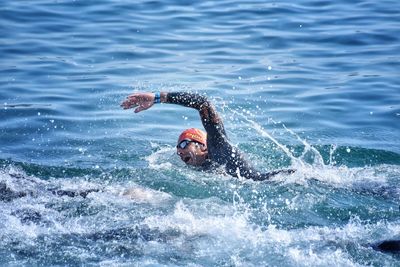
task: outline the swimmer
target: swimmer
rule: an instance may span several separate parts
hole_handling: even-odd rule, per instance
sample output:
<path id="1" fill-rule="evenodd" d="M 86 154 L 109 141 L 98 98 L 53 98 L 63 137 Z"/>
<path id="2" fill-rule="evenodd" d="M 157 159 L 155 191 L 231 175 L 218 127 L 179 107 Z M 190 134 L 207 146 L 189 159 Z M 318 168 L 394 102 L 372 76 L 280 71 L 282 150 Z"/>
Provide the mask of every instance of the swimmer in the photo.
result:
<path id="1" fill-rule="evenodd" d="M 136 93 L 129 95 L 121 105 L 124 109 L 128 109 L 135 108 L 135 113 L 146 110 L 158 103 L 164 103 L 175 104 L 195 109 L 199 111 L 202 123 L 206 133 L 199 129 L 192 128 L 184 131 L 180 134 L 177 144 L 177 154 L 185 164 L 206 169 L 214 169 L 220 166 L 224 166 L 226 172 L 231 176 L 261 181 L 270 179 L 274 175 L 281 173 L 292 174 L 295 170 L 290 169 L 278 170 L 266 173 L 262 173 L 253 168 L 244 158 L 240 151 L 230 144 L 221 118 L 212 103 L 204 96 L 196 93 L 182 92 L 157 92 L 153 93 Z"/>

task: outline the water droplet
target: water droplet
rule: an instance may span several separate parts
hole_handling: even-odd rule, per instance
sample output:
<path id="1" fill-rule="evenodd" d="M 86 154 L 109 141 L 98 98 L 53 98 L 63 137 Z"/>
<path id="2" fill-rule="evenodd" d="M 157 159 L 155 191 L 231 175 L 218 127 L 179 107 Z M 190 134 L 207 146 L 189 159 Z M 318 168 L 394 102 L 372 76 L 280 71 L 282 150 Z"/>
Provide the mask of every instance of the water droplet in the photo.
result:
<path id="1" fill-rule="evenodd" d="M 241 80 L 242 78 L 243 77 L 239 76 L 238 79 Z"/>
<path id="2" fill-rule="evenodd" d="M 268 70 L 272 70 L 272 66 L 268 66 Z"/>
<path id="3" fill-rule="evenodd" d="M 346 148 L 346 152 L 349 153 L 351 152 L 351 149 L 350 148 Z"/>

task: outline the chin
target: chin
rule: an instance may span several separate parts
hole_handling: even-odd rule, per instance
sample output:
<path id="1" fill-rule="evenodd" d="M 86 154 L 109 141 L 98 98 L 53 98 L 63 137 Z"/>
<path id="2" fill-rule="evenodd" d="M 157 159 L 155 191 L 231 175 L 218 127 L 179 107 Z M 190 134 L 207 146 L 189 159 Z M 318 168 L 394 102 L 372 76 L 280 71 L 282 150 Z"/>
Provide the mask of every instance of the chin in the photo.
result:
<path id="1" fill-rule="evenodd" d="M 182 159 L 183 162 L 187 165 L 197 167 L 202 166 L 204 162 L 198 162 L 200 161 L 192 158 L 191 158 L 187 161 L 186 161 Z"/>

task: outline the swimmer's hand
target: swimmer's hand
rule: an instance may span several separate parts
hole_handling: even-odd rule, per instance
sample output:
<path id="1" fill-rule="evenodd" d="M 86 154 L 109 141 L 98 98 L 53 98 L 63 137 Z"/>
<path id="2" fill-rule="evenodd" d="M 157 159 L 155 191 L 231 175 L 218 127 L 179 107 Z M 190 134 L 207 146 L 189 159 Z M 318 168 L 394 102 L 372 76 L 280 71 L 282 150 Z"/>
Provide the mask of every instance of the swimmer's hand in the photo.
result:
<path id="1" fill-rule="evenodd" d="M 121 103 L 121 107 L 124 109 L 137 108 L 133 111 L 136 113 L 149 109 L 150 107 L 154 105 L 155 94 L 153 93 L 135 93 L 130 95 Z"/>

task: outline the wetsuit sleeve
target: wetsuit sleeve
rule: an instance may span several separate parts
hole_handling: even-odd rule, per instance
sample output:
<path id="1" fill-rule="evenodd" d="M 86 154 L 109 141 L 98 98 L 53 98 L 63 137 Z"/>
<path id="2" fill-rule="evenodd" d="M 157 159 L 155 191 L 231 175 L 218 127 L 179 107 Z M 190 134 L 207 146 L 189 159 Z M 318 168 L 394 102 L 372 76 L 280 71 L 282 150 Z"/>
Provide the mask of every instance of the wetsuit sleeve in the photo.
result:
<path id="1" fill-rule="evenodd" d="M 199 111 L 202 123 L 208 135 L 215 140 L 226 138 L 226 134 L 222 120 L 218 114 L 213 104 L 208 100 L 206 96 L 195 93 L 185 92 L 168 92 L 166 99 L 166 103 L 176 104 L 187 107 L 193 108 Z"/>

